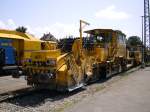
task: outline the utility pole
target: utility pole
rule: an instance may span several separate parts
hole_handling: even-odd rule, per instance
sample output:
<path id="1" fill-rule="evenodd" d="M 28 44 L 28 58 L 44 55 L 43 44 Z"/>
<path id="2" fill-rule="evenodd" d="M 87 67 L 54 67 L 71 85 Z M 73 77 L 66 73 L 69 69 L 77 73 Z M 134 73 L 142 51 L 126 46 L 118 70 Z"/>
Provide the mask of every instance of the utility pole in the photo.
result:
<path id="1" fill-rule="evenodd" d="M 144 16 L 142 16 L 142 61 L 141 68 L 145 68 L 144 53 L 144 39 L 143 32 L 144 34 L 143 29 Z"/>
<path id="2" fill-rule="evenodd" d="M 145 47 L 150 47 L 150 15 L 149 4 L 149 0 L 144 0 L 144 43 Z"/>

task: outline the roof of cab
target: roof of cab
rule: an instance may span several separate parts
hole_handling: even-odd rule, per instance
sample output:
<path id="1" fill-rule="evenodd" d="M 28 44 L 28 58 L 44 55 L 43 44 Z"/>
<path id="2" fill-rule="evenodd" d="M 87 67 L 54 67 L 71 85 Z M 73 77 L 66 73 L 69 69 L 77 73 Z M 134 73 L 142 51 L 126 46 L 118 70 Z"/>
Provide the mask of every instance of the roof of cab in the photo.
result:
<path id="1" fill-rule="evenodd" d="M 108 29 L 94 29 L 85 31 L 83 32 L 85 33 L 94 35 L 102 32 L 115 32 L 120 33 L 124 35 L 125 35 L 125 34 L 118 30 Z"/>
<path id="2" fill-rule="evenodd" d="M 105 31 L 109 32 L 113 32 L 113 30 L 111 29 L 94 29 L 90 30 L 84 31 L 85 33 L 92 34 L 96 34 L 102 32 L 107 32 Z"/>

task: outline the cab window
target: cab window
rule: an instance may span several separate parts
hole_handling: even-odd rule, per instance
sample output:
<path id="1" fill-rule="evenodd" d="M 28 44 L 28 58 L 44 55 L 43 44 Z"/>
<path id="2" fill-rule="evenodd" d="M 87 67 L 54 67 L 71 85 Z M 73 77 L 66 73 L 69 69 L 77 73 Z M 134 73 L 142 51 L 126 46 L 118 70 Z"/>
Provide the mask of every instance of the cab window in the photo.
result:
<path id="1" fill-rule="evenodd" d="M 96 40 L 97 38 L 97 42 L 104 43 L 109 43 L 111 41 L 112 37 L 112 33 L 101 33 L 97 36 Z"/>
<path id="2" fill-rule="evenodd" d="M 121 44 L 125 44 L 125 40 L 126 42 L 125 37 L 125 36 L 121 34 L 118 34 L 118 42 Z"/>

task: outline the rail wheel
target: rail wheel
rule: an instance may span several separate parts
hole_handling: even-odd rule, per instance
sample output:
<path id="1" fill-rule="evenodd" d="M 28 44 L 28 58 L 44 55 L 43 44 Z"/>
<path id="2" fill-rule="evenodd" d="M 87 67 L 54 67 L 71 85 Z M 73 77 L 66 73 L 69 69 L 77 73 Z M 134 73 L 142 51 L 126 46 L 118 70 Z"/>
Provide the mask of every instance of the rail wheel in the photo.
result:
<path id="1" fill-rule="evenodd" d="M 100 79 L 105 79 L 109 77 L 110 75 L 111 77 L 111 66 L 109 65 L 107 65 L 101 68 L 100 76 L 101 74 Z"/>
<path id="2" fill-rule="evenodd" d="M 125 71 L 127 71 L 127 65 L 126 64 L 121 66 L 122 68 L 123 73 Z"/>
<path id="3" fill-rule="evenodd" d="M 100 79 L 106 79 L 106 67 L 102 67 L 100 73 Z"/>
<path id="4" fill-rule="evenodd" d="M 121 73 L 122 71 L 122 67 L 119 63 L 118 68 L 118 73 Z"/>
<path id="5" fill-rule="evenodd" d="M 121 65 L 123 73 L 125 71 L 127 71 L 127 60 L 122 60 Z"/>

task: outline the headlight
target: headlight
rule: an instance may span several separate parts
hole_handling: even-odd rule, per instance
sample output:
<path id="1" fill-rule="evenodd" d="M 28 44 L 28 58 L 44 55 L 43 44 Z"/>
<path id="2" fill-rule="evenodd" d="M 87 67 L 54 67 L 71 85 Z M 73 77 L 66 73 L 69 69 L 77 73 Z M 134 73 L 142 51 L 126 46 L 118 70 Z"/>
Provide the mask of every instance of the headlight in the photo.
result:
<path id="1" fill-rule="evenodd" d="M 46 65 L 55 66 L 56 66 L 56 60 L 52 59 L 48 59 L 46 63 Z"/>

